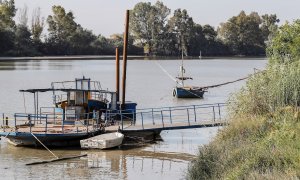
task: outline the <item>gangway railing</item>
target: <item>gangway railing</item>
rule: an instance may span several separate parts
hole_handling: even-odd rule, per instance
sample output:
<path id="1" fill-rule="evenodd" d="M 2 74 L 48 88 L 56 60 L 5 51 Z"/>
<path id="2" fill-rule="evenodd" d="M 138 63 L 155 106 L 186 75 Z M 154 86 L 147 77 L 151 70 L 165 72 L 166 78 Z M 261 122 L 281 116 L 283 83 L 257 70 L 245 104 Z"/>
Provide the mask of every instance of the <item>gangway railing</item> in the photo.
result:
<path id="1" fill-rule="evenodd" d="M 105 111 L 105 121 L 120 121 L 120 129 L 124 131 L 130 129 L 142 130 L 157 129 L 173 129 L 186 128 L 193 127 L 201 125 L 221 125 L 227 122 L 226 119 L 226 111 L 225 109 L 227 105 L 224 103 L 218 103 L 214 104 L 207 104 L 197 105 L 181 106 L 169 107 L 153 108 L 139 109 L 113 110 L 109 110 Z"/>

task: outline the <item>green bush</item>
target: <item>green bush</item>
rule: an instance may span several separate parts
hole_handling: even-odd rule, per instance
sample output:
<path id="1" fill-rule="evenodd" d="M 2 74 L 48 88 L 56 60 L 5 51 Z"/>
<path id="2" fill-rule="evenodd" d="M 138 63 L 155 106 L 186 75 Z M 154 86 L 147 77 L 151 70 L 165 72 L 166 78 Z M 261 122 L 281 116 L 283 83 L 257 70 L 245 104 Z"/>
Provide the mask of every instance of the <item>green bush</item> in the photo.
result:
<path id="1" fill-rule="evenodd" d="M 300 22 L 296 21 L 292 25 L 287 24 L 282 27 L 271 42 L 268 48 L 270 62 L 265 70 L 254 74 L 247 82 L 245 87 L 239 92 L 231 97 L 229 101 L 229 112 L 230 124 L 218 133 L 214 141 L 207 145 L 200 148 L 198 158 L 190 164 L 188 170 L 187 179 L 300 179 L 300 110 L 299 106 L 300 102 L 300 57 L 295 50 L 300 47 L 300 41 L 296 40 L 299 38 Z M 290 60 L 286 59 L 288 53 Z M 290 39 L 284 38 L 286 35 Z"/>

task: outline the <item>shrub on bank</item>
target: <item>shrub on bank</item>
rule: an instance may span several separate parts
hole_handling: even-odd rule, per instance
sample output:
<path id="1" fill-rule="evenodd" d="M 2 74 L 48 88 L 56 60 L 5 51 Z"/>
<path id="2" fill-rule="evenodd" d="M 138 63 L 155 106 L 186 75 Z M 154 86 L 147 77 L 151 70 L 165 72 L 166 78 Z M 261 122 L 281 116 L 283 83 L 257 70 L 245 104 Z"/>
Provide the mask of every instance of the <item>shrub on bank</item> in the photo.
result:
<path id="1" fill-rule="evenodd" d="M 207 145 L 200 148 L 198 157 L 189 166 L 187 177 L 189 179 L 293 179 L 300 179 L 300 111 L 299 107 L 300 101 L 300 67 L 298 58 L 288 61 L 280 61 L 279 58 L 287 58 L 277 53 L 273 53 L 270 58 L 270 62 L 265 71 L 258 72 L 249 79 L 245 87 L 238 93 L 232 96 L 229 102 L 230 125 L 222 130 L 218 134 L 214 141 Z M 286 25 L 278 32 L 273 41 L 267 49 L 271 52 L 280 52 L 279 46 L 281 37 L 285 35 L 291 30 L 300 29 L 299 22 L 297 21 L 291 25 Z M 299 43 L 293 43 L 284 49 L 285 55 L 295 50 L 294 46 L 300 46 L 300 40 Z"/>

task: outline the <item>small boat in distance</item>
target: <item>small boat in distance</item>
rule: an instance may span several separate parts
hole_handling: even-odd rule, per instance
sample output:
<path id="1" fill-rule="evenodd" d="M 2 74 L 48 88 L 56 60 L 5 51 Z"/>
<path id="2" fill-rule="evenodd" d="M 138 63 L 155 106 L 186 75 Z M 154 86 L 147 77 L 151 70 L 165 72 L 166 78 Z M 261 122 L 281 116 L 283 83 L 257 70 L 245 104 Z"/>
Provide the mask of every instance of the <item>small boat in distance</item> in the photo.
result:
<path id="1" fill-rule="evenodd" d="M 80 144 L 82 149 L 104 149 L 113 148 L 121 145 L 124 138 L 124 136 L 123 134 L 118 132 L 113 132 L 115 133 L 109 133 L 96 136 L 87 139 L 81 140 L 80 139 Z"/>
<path id="2" fill-rule="evenodd" d="M 184 85 L 184 81 L 189 79 L 192 80 L 192 78 L 190 77 L 186 77 L 183 76 L 179 77 L 175 77 L 182 82 L 178 83 L 177 81 L 177 84 L 175 88 L 173 90 L 173 96 L 179 98 L 203 98 L 203 96 L 206 91 L 206 89 L 200 87 L 186 86 Z M 184 69 L 181 65 L 181 71 L 184 71 Z"/>
<path id="3" fill-rule="evenodd" d="M 176 77 L 179 81 L 180 82 L 176 81 L 177 83 L 176 87 L 174 88 L 173 89 L 173 96 L 179 98 L 203 98 L 203 96 L 206 91 L 205 91 L 206 89 L 205 88 L 189 86 L 185 86 L 184 81 L 189 80 L 193 80 L 193 78 L 191 77 L 185 76 L 185 69 L 183 66 L 183 51 L 182 53 L 182 62 L 180 68 L 180 73 L 181 75 Z"/>
<path id="4" fill-rule="evenodd" d="M 199 57 L 200 61 L 202 58 L 202 54 L 200 49 L 200 53 Z"/>

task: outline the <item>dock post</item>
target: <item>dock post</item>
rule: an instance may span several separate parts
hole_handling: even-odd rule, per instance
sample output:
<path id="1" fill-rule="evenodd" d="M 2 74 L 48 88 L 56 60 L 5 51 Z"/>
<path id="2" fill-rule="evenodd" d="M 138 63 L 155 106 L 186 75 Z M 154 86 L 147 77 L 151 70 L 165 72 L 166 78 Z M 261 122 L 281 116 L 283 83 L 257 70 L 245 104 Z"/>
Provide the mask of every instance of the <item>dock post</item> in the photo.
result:
<path id="1" fill-rule="evenodd" d="M 31 118 L 31 114 L 28 114 L 29 125 L 30 129 L 30 133 L 32 133 L 32 127 Z M 16 120 L 16 114 L 15 116 L 15 122 Z"/>
<path id="2" fill-rule="evenodd" d="M 92 127 L 93 127 L 92 129 L 95 133 L 95 119 L 92 119 Z"/>
<path id="3" fill-rule="evenodd" d="M 6 117 L 6 126 L 8 126 L 8 117 Z"/>
<path id="4" fill-rule="evenodd" d="M 129 10 L 127 10 L 126 13 L 125 25 L 124 40 L 123 38 L 124 43 L 123 48 L 123 68 L 122 85 L 122 98 L 121 109 L 124 110 L 125 108 L 125 103 L 126 87 L 126 77 L 127 61 L 127 54 L 128 38 L 129 21 Z"/>
<path id="5" fill-rule="evenodd" d="M 115 54 L 116 58 L 116 102 L 119 102 L 119 96 L 120 82 L 119 84 L 120 78 L 120 72 L 119 61 L 120 63 L 119 56 L 119 51 L 117 46 L 115 50 L 116 56 Z"/>
<path id="6" fill-rule="evenodd" d="M 123 119 L 122 110 L 118 110 L 120 111 L 121 121 L 121 126 L 123 132 Z"/>
<path id="7" fill-rule="evenodd" d="M 54 125 L 56 121 L 56 116 L 55 107 L 53 108 L 54 110 L 54 123 L 53 121 Z"/>
<path id="8" fill-rule="evenodd" d="M 190 127 L 190 122 L 189 113 L 189 109 L 187 107 L 187 111 L 188 123 Z"/>
<path id="9" fill-rule="evenodd" d="M 87 130 L 87 134 L 89 131 L 89 124 L 88 113 L 86 119 L 87 124 L 86 122 Z"/>
<path id="10" fill-rule="evenodd" d="M 5 121 L 4 123 L 5 119 L 4 121 L 5 117 L 5 115 L 6 114 L 2 113 L 3 122 L 3 126 L 5 125 Z"/>
<path id="11" fill-rule="evenodd" d="M 196 109 L 195 105 L 193 106 L 194 110 L 194 114 L 195 122 L 197 122 Z"/>
<path id="12" fill-rule="evenodd" d="M 33 93 L 34 97 L 34 114 L 36 115 L 37 114 L 36 109 L 36 96 L 35 92 Z M 34 116 L 34 123 L 35 125 L 36 116 Z"/>
<path id="13" fill-rule="evenodd" d="M 170 123 L 172 124 L 172 119 L 171 108 L 169 108 Z"/>
<path id="14" fill-rule="evenodd" d="M 219 119 L 221 122 L 221 115 L 220 104 L 218 102 L 218 107 L 219 115 Z"/>
<path id="15" fill-rule="evenodd" d="M 47 134 L 47 130 L 48 118 L 48 114 L 46 114 L 46 119 L 45 130 L 45 134 Z M 40 119 L 42 118 L 41 116 Z"/>
<path id="16" fill-rule="evenodd" d="M 40 108 L 39 115 L 40 123 L 41 125 L 41 121 L 42 117 L 41 118 L 42 112 L 42 108 Z"/>
<path id="17" fill-rule="evenodd" d="M 62 122 L 62 132 L 64 135 L 64 119 Z"/>
<path id="18" fill-rule="evenodd" d="M 141 112 L 142 125 L 143 130 L 144 129 L 143 116 L 143 112 Z"/>
<path id="19" fill-rule="evenodd" d="M 153 125 L 155 125 L 154 118 L 154 111 L 152 107 L 152 117 Z"/>
<path id="20" fill-rule="evenodd" d="M 164 122 L 163 115 L 163 111 L 161 111 L 161 115 L 163 128 L 164 128 Z"/>
<path id="21" fill-rule="evenodd" d="M 215 122 L 215 107 L 213 105 L 213 122 Z"/>

